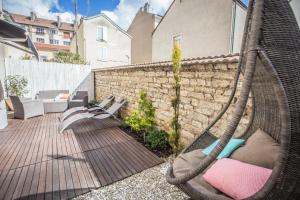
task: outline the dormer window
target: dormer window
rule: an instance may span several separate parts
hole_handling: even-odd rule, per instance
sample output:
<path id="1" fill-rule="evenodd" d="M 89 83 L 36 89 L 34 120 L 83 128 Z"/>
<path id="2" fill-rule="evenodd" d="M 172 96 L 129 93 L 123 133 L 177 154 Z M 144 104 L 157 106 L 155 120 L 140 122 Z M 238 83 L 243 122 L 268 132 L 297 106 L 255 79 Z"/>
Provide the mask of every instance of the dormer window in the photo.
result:
<path id="1" fill-rule="evenodd" d="M 97 26 L 96 33 L 96 39 L 99 41 L 107 41 L 107 27 L 103 26 Z"/>

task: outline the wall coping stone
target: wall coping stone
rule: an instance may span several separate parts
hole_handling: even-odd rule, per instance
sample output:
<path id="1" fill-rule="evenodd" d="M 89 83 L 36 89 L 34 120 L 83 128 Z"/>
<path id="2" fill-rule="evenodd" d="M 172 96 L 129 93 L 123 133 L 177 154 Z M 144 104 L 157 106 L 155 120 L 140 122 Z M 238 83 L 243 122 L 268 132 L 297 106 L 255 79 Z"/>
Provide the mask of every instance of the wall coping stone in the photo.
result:
<path id="1" fill-rule="evenodd" d="M 185 59 L 182 60 L 182 66 L 198 65 L 211 64 L 218 64 L 222 63 L 226 64 L 233 63 L 237 63 L 239 60 L 239 54 L 230 54 L 226 55 L 221 55 L 212 57 L 212 56 L 205 57 L 201 57 Z M 123 69 L 144 68 L 155 67 L 168 67 L 172 66 L 172 61 L 159 61 L 161 62 L 144 63 L 129 65 L 116 66 L 104 68 L 94 69 L 92 70 L 93 72 L 102 71 L 118 70 Z"/>

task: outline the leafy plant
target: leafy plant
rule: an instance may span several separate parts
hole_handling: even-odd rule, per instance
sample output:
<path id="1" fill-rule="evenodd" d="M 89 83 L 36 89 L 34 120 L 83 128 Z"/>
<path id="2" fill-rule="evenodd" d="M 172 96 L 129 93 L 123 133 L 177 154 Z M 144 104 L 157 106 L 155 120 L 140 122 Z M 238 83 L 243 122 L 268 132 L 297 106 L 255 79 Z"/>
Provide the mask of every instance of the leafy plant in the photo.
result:
<path id="1" fill-rule="evenodd" d="M 163 150 L 167 149 L 169 145 L 168 140 L 168 136 L 166 132 L 162 130 L 155 130 L 148 133 L 146 139 L 147 145 L 153 150 Z"/>
<path id="2" fill-rule="evenodd" d="M 28 83 L 27 79 L 19 75 L 10 75 L 6 77 L 5 80 L 6 89 L 9 96 L 16 96 L 23 97 L 28 91 L 26 89 Z"/>
<path id="3" fill-rule="evenodd" d="M 79 64 L 85 64 L 85 63 L 83 59 L 81 59 L 79 54 L 77 54 L 70 52 L 60 52 L 56 53 L 54 57 L 51 61 L 60 63 L 64 63 Z"/>
<path id="4" fill-rule="evenodd" d="M 172 131 L 170 134 L 169 141 L 174 153 L 177 155 L 181 150 L 183 145 L 182 144 L 180 140 L 181 136 L 181 126 L 179 122 L 179 116 L 180 108 L 179 110 L 180 100 L 181 79 L 181 49 L 177 41 L 174 45 L 173 49 L 172 58 L 173 63 L 172 67 L 173 73 L 173 77 L 175 82 L 173 87 L 175 91 L 175 95 L 171 102 L 174 112 L 174 116 L 172 122 Z"/>
<path id="5" fill-rule="evenodd" d="M 89 108 L 96 107 L 97 106 L 99 102 L 95 100 L 92 100 L 88 103 L 87 107 Z"/>
<path id="6" fill-rule="evenodd" d="M 23 60 L 31 60 L 31 56 L 27 54 L 26 54 L 22 57 L 20 58 Z"/>
<path id="7" fill-rule="evenodd" d="M 151 99 L 149 99 L 145 91 L 141 90 L 139 95 L 138 106 L 137 110 L 132 114 L 129 116 L 125 118 L 125 123 L 127 123 L 135 132 L 140 133 L 147 133 L 153 130 L 156 124 L 155 115 L 155 109 L 153 106 Z"/>

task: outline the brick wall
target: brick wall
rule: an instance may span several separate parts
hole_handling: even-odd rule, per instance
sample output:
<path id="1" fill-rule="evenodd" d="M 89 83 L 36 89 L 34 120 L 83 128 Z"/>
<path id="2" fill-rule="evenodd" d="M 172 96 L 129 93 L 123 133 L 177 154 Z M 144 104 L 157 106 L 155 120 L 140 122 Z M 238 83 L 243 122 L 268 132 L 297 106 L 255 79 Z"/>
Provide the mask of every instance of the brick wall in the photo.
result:
<path id="1" fill-rule="evenodd" d="M 238 58 L 237 56 L 231 56 L 227 57 L 223 57 L 194 60 L 188 60 L 183 62 L 182 71 L 182 76 L 180 122 L 182 126 L 182 138 L 185 143 L 190 143 L 213 119 L 222 108 L 227 101 L 231 91 Z M 125 97 L 129 102 L 126 108 L 120 113 L 124 116 L 129 114 L 136 108 L 139 91 L 143 88 L 152 100 L 156 110 L 156 116 L 159 126 L 169 132 L 173 112 L 171 106 L 171 99 L 174 94 L 172 86 L 173 82 L 174 84 L 171 63 L 158 63 L 133 66 L 118 67 L 107 69 L 103 69 L 95 71 L 95 80 L 96 100 L 102 99 L 108 95 L 112 94 L 118 97 Z M 230 119 L 236 102 L 236 98 L 229 110 L 217 124 L 212 131 L 217 136 L 221 134 L 225 128 L 228 120 Z M 248 121 L 251 110 L 250 102 L 238 129 L 237 134 L 242 132 L 245 128 Z"/>

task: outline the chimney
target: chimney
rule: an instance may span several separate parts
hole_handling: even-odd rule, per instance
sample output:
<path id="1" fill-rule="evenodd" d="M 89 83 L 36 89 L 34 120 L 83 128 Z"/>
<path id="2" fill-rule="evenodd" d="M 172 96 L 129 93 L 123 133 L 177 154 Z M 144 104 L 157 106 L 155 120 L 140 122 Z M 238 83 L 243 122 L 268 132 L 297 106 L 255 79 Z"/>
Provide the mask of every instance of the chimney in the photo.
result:
<path id="1" fill-rule="evenodd" d="M 31 11 L 30 13 L 30 17 L 31 21 L 35 21 L 37 17 L 35 12 Z"/>
<path id="2" fill-rule="evenodd" d="M 149 12 L 149 8 L 150 6 L 148 2 L 146 4 L 145 2 L 144 8 L 144 12 Z"/>
<path id="3" fill-rule="evenodd" d="M 58 29 L 61 25 L 61 21 L 60 16 L 57 16 L 57 23 Z"/>

